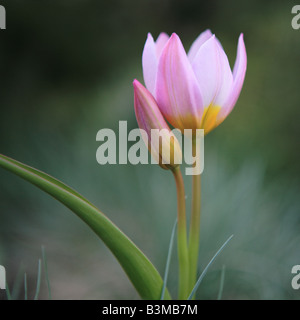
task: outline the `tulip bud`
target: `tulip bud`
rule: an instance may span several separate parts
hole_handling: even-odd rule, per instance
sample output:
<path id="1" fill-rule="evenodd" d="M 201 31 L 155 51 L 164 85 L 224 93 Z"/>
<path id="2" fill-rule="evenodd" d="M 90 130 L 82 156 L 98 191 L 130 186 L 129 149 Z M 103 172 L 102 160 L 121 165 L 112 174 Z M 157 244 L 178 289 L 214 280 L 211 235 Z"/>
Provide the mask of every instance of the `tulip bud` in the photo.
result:
<path id="1" fill-rule="evenodd" d="M 180 145 L 177 139 L 165 121 L 153 96 L 138 80 L 134 80 L 133 84 L 134 88 L 134 105 L 136 117 L 140 129 L 144 130 L 142 137 L 150 152 L 155 161 L 164 169 L 174 169 L 182 162 L 182 153 Z"/>

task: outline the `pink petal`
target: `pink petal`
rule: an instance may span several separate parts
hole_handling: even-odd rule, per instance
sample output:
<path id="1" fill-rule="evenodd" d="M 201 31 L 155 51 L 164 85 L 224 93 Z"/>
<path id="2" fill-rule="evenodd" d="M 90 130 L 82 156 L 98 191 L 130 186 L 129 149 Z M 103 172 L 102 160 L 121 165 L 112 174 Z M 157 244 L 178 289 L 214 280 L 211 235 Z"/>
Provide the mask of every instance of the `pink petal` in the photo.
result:
<path id="1" fill-rule="evenodd" d="M 202 99 L 198 83 L 190 63 L 188 59 L 179 37 L 173 33 L 163 50 L 158 65 L 156 87 L 156 97 L 160 110 L 169 122 L 175 127 L 181 129 L 179 130 L 200 128 L 201 119 L 203 112 L 203 106 Z"/>
<path id="2" fill-rule="evenodd" d="M 202 94 L 204 107 L 207 107 L 212 104 L 221 106 L 229 95 L 229 92 L 232 85 L 232 74 L 227 57 L 224 51 L 214 35 L 202 45 L 198 51 L 193 61 L 192 66 L 200 87 L 201 93 Z"/>
<path id="3" fill-rule="evenodd" d="M 238 43 L 237 56 L 234 67 L 233 72 L 233 82 L 230 93 L 218 117 L 220 120 L 225 118 L 232 110 L 237 101 L 241 91 L 244 81 L 246 71 L 247 67 L 247 57 L 246 50 L 243 38 L 243 34 L 241 34 Z"/>
<path id="4" fill-rule="evenodd" d="M 158 61 L 156 51 L 156 46 L 153 39 L 152 35 L 149 33 L 145 44 L 143 52 L 142 57 L 143 75 L 145 84 L 148 90 L 153 94 L 154 94 L 156 78 L 157 69 Z"/>
<path id="5" fill-rule="evenodd" d="M 178 161 L 182 158 L 180 144 L 164 119 L 154 98 L 150 92 L 137 80 L 133 80 L 134 94 L 134 105 L 136 117 L 139 127 L 147 134 L 142 134 L 142 137 L 146 145 L 157 163 L 164 169 L 173 168 L 178 165 Z M 155 137 L 155 132 L 158 139 L 151 140 Z M 161 141 L 159 138 L 161 134 Z M 152 130 L 157 129 L 159 130 Z"/>
<path id="6" fill-rule="evenodd" d="M 188 53 L 188 57 L 191 63 L 195 57 L 199 49 L 212 35 L 211 31 L 208 28 L 207 30 L 201 33 L 192 44 Z"/>
<path id="7" fill-rule="evenodd" d="M 145 130 L 150 137 L 151 129 L 158 129 L 169 128 L 159 109 L 159 108 L 153 96 L 136 78 L 133 82 L 134 92 L 134 104 L 137 121 L 140 128 Z"/>
<path id="8" fill-rule="evenodd" d="M 158 60 L 160 56 L 163 49 L 165 45 L 169 39 L 169 37 L 166 33 L 162 32 L 158 37 L 156 41 L 156 53 Z"/>
<path id="9" fill-rule="evenodd" d="M 231 90 L 233 81 L 233 77 L 228 58 L 221 45 L 217 41 L 218 45 L 219 58 L 220 66 L 219 64 L 220 70 L 220 85 L 219 90 L 216 95 L 214 99 L 214 105 L 220 106 L 222 107 L 229 95 Z"/>

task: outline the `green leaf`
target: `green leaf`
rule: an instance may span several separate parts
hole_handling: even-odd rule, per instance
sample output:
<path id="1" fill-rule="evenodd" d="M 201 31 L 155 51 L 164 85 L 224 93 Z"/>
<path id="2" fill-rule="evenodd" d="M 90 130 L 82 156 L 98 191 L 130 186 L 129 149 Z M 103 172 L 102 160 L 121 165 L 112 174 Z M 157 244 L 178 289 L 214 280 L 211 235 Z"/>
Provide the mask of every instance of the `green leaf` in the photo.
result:
<path id="1" fill-rule="evenodd" d="M 174 241 L 176 228 L 177 226 L 177 220 L 176 218 L 172 231 L 171 236 L 168 253 L 164 276 L 163 285 L 160 300 L 163 300 L 165 295 L 165 292 L 167 284 L 168 276 L 169 272 L 169 268 L 171 259 L 172 252 Z"/>
<path id="2" fill-rule="evenodd" d="M 36 290 L 34 298 L 34 300 L 38 300 L 40 290 L 41 278 L 41 259 L 39 259 L 38 264 L 38 270 L 37 281 Z"/>
<path id="3" fill-rule="evenodd" d="M 25 271 L 24 276 L 24 300 L 28 300 L 28 297 L 27 290 L 28 292 L 27 287 L 27 275 Z"/>
<path id="4" fill-rule="evenodd" d="M 221 277 L 220 282 L 219 290 L 217 298 L 217 300 L 221 300 L 223 292 L 224 285 L 225 279 L 225 265 L 223 265 L 221 273 Z"/>
<path id="5" fill-rule="evenodd" d="M 7 300 L 12 300 L 12 298 L 8 285 L 7 281 L 6 284 L 6 290 Z"/>
<path id="6" fill-rule="evenodd" d="M 46 258 L 45 248 L 46 247 L 42 246 L 42 258 L 44 266 L 45 271 L 45 275 L 48 289 L 48 294 L 49 300 L 53 299 L 51 297 L 51 290 L 49 278 L 48 271 L 47 256 Z"/>
<path id="7" fill-rule="evenodd" d="M 204 269 L 197 281 L 190 295 L 187 300 L 191 300 L 196 292 L 199 286 L 207 272 L 210 266 L 225 247 L 232 238 L 233 236 L 232 234 L 223 244 L 216 253 Z"/>
<path id="8" fill-rule="evenodd" d="M 0 154 L 0 166 L 28 181 L 46 192 L 59 201 L 71 210 L 87 224 L 103 241 L 115 256 L 121 265 L 142 299 L 159 299 L 163 285 L 163 281 L 158 272 L 150 261 L 132 241 L 98 209 L 77 192 L 58 180 L 40 171 L 19 162 L 6 156 Z M 171 299 L 169 294 L 166 290 L 165 299 Z"/>

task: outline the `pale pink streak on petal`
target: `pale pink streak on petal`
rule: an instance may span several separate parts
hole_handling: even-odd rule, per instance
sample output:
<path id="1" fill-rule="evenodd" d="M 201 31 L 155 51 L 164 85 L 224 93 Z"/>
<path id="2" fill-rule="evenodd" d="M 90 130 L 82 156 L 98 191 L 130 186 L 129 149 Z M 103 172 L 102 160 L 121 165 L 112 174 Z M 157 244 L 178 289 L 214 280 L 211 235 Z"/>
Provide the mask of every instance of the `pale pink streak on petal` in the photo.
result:
<path id="1" fill-rule="evenodd" d="M 226 54 L 220 44 L 217 41 L 218 47 L 218 56 L 220 72 L 219 71 L 220 81 L 220 86 L 218 91 L 213 101 L 213 104 L 222 107 L 226 100 L 227 100 L 231 90 L 233 81 L 233 77 L 229 62 Z"/>
<path id="2" fill-rule="evenodd" d="M 199 49 L 212 35 L 211 31 L 208 28 L 207 30 L 201 33 L 192 44 L 188 53 L 188 57 L 190 62 L 192 63 L 193 60 L 197 53 Z"/>
<path id="3" fill-rule="evenodd" d="M 208 107 L 211 104 L 221 106 L 226 100 L 230 92 L 232 84 L 232 74 L 228 60 L 228 59 L 219 41 L 213 36 L 202 45 L 193 61 L 192 66 L 198 80 L 204 103 L 204 107 Z"/>
<path id="4" fill-rule="evenodd" d="M 223 121 L 226 116 L 231 112 L 233 108 L 236 103 L 241 91 L 244 81 L 246 71 L 247 67 L 247 57 L 246 50 L 243 38 L 243 34 L 241 34 L 239 38 L 238 44 L 237 55 L 233 71 L 233 82 L 232 86 L 231 91 L 223 107 L 218 116 L 218 121 Z"/>
<path id="5" fill-rule="evenodd" d="M 157 58 L 159 58 L 163 49 L 165 45 L 169 39 L 169 38 L 168 34 L 167 34 L 163 32 L 158 36 L 158 37 L 155 43 L 156 45 L 156 50 Z"/>
<path id="6" fill-rule="evenodd" d="M 157 69 L 158 61 L 156 51 L 156 47 L 155 43 L 151 34 L 149 33 L 145 44 L 143 52 L 142 57 L 143 75 L 145 84 L 148 90 L 153 94 L 154 94 L 156 78 Z"/>
<path id="7" fill-rule="evenodd" d="M 156 97 L 160 110 L 169 122 L 176 128 L 183 130 L 184 128 L 191 129 L 200 128 L 200 124 L 203 111 L 203 106 L 202 99 L 198 83 L 192 68 L 182 44 L 179 38 L 176 34 L 172 34 L 169 40 L 165 46 L 160 57 L 158 66 L 156 86 Z"/>
<path id="8" fill-rule="evenodd" d="M 213 101 L 220 89 L 222 76 L 221 75 L 221 63 L 219 55 L 219 47 L 214 35 L 202 45 L 198 51 L 193 61 L 192 66 L 198 82 L 201 92 L 203 100 L 204 107 L 208 107 Z"/>

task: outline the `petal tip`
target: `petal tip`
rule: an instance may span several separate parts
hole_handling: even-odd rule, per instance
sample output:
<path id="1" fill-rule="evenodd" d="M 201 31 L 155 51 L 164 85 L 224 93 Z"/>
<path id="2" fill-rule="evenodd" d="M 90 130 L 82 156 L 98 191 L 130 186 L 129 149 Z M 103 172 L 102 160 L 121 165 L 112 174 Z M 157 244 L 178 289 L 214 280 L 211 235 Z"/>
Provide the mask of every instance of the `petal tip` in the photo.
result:
<path id="1" fill-rule="evenodd" d="M 158 37 L 158 38 L 161 37 L 165 37 L 169 38 L 169 35 L 165 32 L 164 31 L 160 33 Z"/>
<path id="2" fill-rule="evenodd" d="M 134 92 L 138 92 L 139 91 L 144 90 L 144 86 L 136 79 L 135 80 L 134 78 L 133 83 Z"/>
<path id="3" fill-rule="evenodd" d="M 243 44 L 245 47 L 244 40 L 244 35 L 242 32 L 239 37 L 238 42 L 239 44 Z"/>
<path id="4" fill-rule="evenodd" d="M 136 79 L 134 79 L 133 82 L 133 86 L 136 87 L 139 83 L 140 82 Z"/>
<path id="5" fill-rule="evenodd" d="M 176 40 L 180 39 L 178 35 L 177 34 L 173 32 L 170 37 L 170 40 L 174 39 L 172 40 Z"/>

